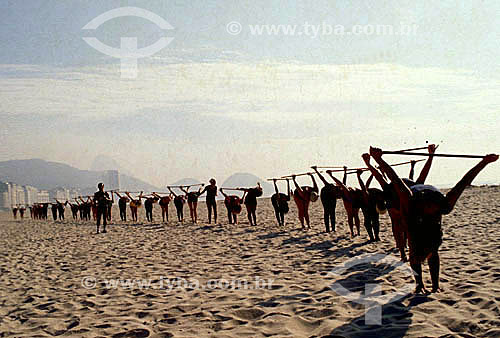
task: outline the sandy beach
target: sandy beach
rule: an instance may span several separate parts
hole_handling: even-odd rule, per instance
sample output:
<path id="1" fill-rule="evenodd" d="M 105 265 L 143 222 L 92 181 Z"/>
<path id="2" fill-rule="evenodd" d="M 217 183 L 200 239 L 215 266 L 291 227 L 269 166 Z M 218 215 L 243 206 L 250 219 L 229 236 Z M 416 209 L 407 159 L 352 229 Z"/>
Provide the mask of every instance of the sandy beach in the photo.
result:
<path id="1" fill-rule="evenodd" d="M 336 277 L 328 272 L 352 258 L 363 254 L 380 253 L 398 258 L 387 214 L 381 218 L 381 243 L 368 244 L 366 231 L 361 227 L 361 237 L 350 238 L 342 202 L 337 203 L 337 232 L 325 234 L 320 201 L 312 205 L 312 231 L 301 231 L 293 201 L 284 227 L 278 228 L 269 199 L 260 199 L 258 207 L 258 226 L 250 227 L 243 210 L 239 225 L 229 225 L 222 202 L 218 206 L 220 224 L 208 226 L 205 204 L 199 203 L 199 224 L 191 224 L 187 205 L 184 210 L 186 222 L 179 224 L 175 219 L 174 207 L 170 204 L 170 223 L 162 224 L 159 205 L 155 205 L 155 222 L 146 223 L 143 207 L 139 210 L 140 222 L 119 222 L 116 204 L 108 233 L 96 235 L 94 222 L 72 221 L 69 208 L 64 222 L 21 220 L 14 221 L 10 213 L 2 213 L 0 217 L 0 336 L 27 337 L 64 336 L 87 337 L 265 337 L 269 336 L 316 337 L 500 337 L 500 187 L 473 187 L 465 192 L 454 211 L 443 219 L 444 241 L 441 247 L 441 281 L 444 292 L 425 296 L 411 294 L 382 307 L 382 325 L 366 325 L 364 319 L 364 306 L 352 302 L 333 291 L 329 286 L 336 281 L 352 291 L 361 291 L 369 281 L 379 283 L 385 294 L 413 283 L 412 276 L 380 264 L 361 264 Z M 430 288 L 430 276 L 424 265 L 424 281 Z"/>

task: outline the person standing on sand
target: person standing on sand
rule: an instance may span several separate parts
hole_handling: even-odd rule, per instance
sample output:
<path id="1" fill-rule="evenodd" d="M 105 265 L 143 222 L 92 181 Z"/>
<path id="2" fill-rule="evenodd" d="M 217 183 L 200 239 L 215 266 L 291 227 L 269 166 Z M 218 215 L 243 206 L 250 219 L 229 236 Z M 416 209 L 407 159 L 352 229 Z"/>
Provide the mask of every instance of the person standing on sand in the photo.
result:
<path id="1" fill-rule="evenodd" d="M 201 195 L 206 192 L 207 193 L 206 200 L 207 207 L 208 211 L 208 223 L 211 224 L 212 215 L 212 211 L 213 209 L 214 220 L 214 224 L 218 223 L 217 222 L 217 207 L 216 202 L 217 190 L 216 181 L 213 177 L 209 182 L 210 184 L 206 186 L 205 187 L 203 191 L 201 191 L 200 195 Z"/>
<path id="2" fill-rule="evenodd" d="M 391 166 L 382 159 L 383 151 L 378 148 L 370 147 L 370 155 L 378 164 L 380 169 L 388 178 L 394 186 L 399 198 L 400 206 L 400 219 L 404 228 L 408 234 L 409 257 L 410 265 L 415 274 L 416 288 L 415 293 L 427 293 L 422 278 L 422 263 L 427 259 L 432 283 L 432 292 L 442 291 L 439 285 L 440 260 L 438 250 L 442 242 L 442 216 L 450 213 L 461 195 L 479 173 L 489 164 L 498 160 L 499 156 L 495 154 L 490 154 L 483 157 L 481 161 L 468 171 L 460 181 L 445 195 L 433 186 L 419 183 L 409 186 L 397 174 Z M 363 158 L 367 163 L 370 157 L 364 154 Z"/>
<path id="3" fill-rule="evenodd" d="M 287 194 L 280 193 L 277 185 L 277 179 L 273 179 L 274 186 L 275 190 L 275 194 L 271 195 L 271 202 L 274 209 L 276 218 L 279 226 L 284 226 L 285 222 L 284 221 L 284 216 L 289 210 L 288 202 L 290 201 L 290 186 L 289 179 L 286 179 L 287 185 Z"/>
<path id="4" fill-rule="evenodd" d="M 24 214 L 26 209 L 24 205 L 20 205 L 19 208 L 19 212 L 21 220 L 24 219 Z"/>
<path id="5" fill-rule="evenodd" d="M 130 194 L 129 192 L 125 192 L 125 193 L 130 199 L 129 207 L 130 207 L 131 212 L 132 216 L 132 220 L 137 222 L 138 220 L 138 207 L 139 209 L 142 205 L 142 200 L 141 202 L 143 192 L 141 191 L 138 197 L 138 199 L 134 199 Z"/>
<path id="6" fill-rule="evenodd" d="M 190 215 L 193 223 L 197 223 L 197 207 L 198 199 L 201 194 L 201 188 L 202 188 L 204 184 L 202 184 L 198 190 L 199 191 L 195 191 L 189 192 L 190 186 L 189 186 L 185 189 L 182 187 L 180 187 L 180 190 L 184 192 L 186 195 L 187 200 L 189 209 L 190 209 Z"/>
<path id="7" fill-rule="evenodd" d="M 118 199 L 118 204 L 120 213 L 120 217 L 122 221 L 126 221 L 127 215 L 126 206 L 127 208 L 127 203 L 129 202 L 129 198 L 125 196 L 121 196 L 117 191 L 113 192 L 118 196 L 119 200 Z"/>
<path id="8" fill-rule="evenodd" d="M 185 196 L 183 195 L 176 195 L 170 187 L 167 187 L 170 192 L 174 197 L 174 206 L 176 207 L 177 213 L 178 218 L 179 222 L 183 222 L 183 209 L 185 201 Z"/>
<path id="9" fill-rule="evenodd" d="M 94 194 L 93 203 L 95 204 L 97 213 L 96 218 L 97 234 L 99 232 L 101 217 L 103 222 L 103 233 L 106 233 L 107 217 L 108 204 L 111 200 L 108 193 L 104 191 L 104 184 L 99 182 L 98 187 L 98 191 Z"/>
<path id="10" fill-rule="evenodd" d="M 315 202 L 317 199 L 318 187 L 312 173 L 307 174 L 312 178 L 313 187 L 309 186 L 304 186 L 300 187 L 296 181 L 296 175 L 292 175 L 292 180 L 296 188 L 293 194 L 293 197 L 297 207 L 299 220 L 301 224 L 303 230 L 305 230 L 304 221 L 305 220 L 307 227 L 307 229 L 311 229 L 310 225 L 309 210 L 309 206 L 311 201 Z"/>
<path id="11" fill-rule="evenodd" d="M 384 177 L 387 173 L 377 170 L 370 162 L 370 155 L 366 153 L 362 155 L 363 160 L 374 177 L 382 188 L 384 194 L 385 202 L 391 221 L 393 236 L 397 247 L 400 253 L 401 261 L 406 262 L 407 260 L 405 249 L 406 247 L 408 234 L 406 230 L 403 226 L 400 219 L 400 204 L 399 197 L 395 185 Z M 408 187 L 414 184 L 424 184 L 430 171 L 434 155 L 437 148 L 435 144 L 430 144 L 428 147 L 429 156 L 417 179 L 417 181 L 413 182 L 414 169 L 414 164 L 411 165 L 410 173 L 409 175 L 410 179 L 403 179 Z"/>
<path id="12" fill-rule="evenodd" d="M 144 205 L 145 209 L 146 217 L 147 221 L 152 222 L 153 222 L 153 212 L 154 202 L 155 204 L 158 200 L 158 198 L 153 195 L 152 197 L 145 197 Z"/>
<path id="13" fill-rule="evenodd" d="M 324 217 L 325 229 L 328 234 L 330 231 L 330 223 L 331 225 L 331 231 L 336 232 L 336 217 L 335 213 L 336 209 L 336 203 L 338 198 L 341 198 L 341 192 L 339 188 L 335 185 L 328 182 L 318 170 L 316 165 L 310 168 L 312 168 L 316 173 L 324 185 L 320 192 L 320 198 L 323 206 L 324 212 Z"/>
<path id="14" fill-rule="evenodd" d="M 65 206 L 66 206 L 68 202 L 62 203 L 60 202 L 56 199 L 57 206 L 59 218 L 60 221 L 64 220 L 65 212 Z"/>
<path id="15" fill-rule="evenodd" d="M 225 198 L 224 203 L 226 207 L 228 215 L 228 220 L 229 224 L 237 224 L 237 217 L 239 213 L 240 213 L 242 209 L 241 205 L 243 202 L 245 198 L 246 192 L 244 194 L 242 198 L 239 197 L 235 195 L 228 195 L 224 193 L 223 188 L 220 188 L 220 192 L 224 197 Z"/>
<path id="16" fill-rule="evenodd" d="M 360 233 L 360 226 L 359 211 L 362 205 L 363 201 L 363 192 L 359 189 L 348 187 L 346 186 L 347 176 L 347 169 L 348 168 L 344 167 L 344 177 L 342 182 L 332 175 L 331 170 L 326 171 L 335 182 L 341 190 L 341 195 L 346 213 L 347 213 L 349 227 L 352 238 L 356 236 L 354 230 L 354 226 L 356 226 L 357 234 L 359 237 Z"/>
<path id="17" fill-rule="evenodd" d="M 12 209 L 14 219 L 17 219 L 17 214 L 18 210 L 17 205 L 15 206 L 13 206 Z"/>
<path id="18" fill-rule="evenodd" d="M 165 196 L 162 197 L 155 192 L 152 192 L 152 195 L 158 198 L 159 202 L 158 202 L 161 208 L 162 212 L 162 218 L 163 222 L 168 222 L 168 206 L 171 200 L 172 200 L 172 196 L 171 195 Z"/>
<path id="19" fill-rule="evenodd" d="M 55 221 L 57 221 L 58 215 L 58 203 L 51 203 L 51 209 L 54 222 Z"/>
<path id="20" fill-rule="evenodd" d="M 257 198 L 263 195 L 263 190 L 258 181 L 257 186 L 252 188 L 239 188 L 236 190 L 244 191 L 246 194 L 244 201 L 247 211 L 247 217 L 251 226 L 257 226 L 256 218 Z"/>

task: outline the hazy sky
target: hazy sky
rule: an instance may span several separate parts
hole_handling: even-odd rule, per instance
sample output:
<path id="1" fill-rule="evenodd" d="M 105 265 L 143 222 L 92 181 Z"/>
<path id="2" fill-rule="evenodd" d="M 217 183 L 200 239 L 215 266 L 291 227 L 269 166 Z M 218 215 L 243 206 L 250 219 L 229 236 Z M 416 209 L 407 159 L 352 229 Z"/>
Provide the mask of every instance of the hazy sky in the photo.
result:
<path id="1" fill-rule="evenodd" d="M 96 155 L 107 154 L 136 176 L 159 186 L 187 176 L 205 180 L 213 176 L 221 180 L 235 172 L 251 172 L 263 178 L 307 170 L 310 165 L 362 165 L 360 156 L 371 144 L 390 149 L 424 145 L 426 140 L 440 144 L 439 152 L 480 153 L 499 152 L 500 53 L 498 17 L 500 1 L 441 1 L 437 2 L 393 1 L 180 1 L 62 1 L 2 0 L 0 6 L 0 160 L 39 158 L 67 163 L 83 169 L 88 168 Z M 249 24 L 305 25 L 344 25 L 348 31 L 354 25 L 407 25 L 416 25 L 415 35 L 306 35 L 252 35 Z M 139 47 L 149 46 L 164 36 L 175 38 L 168 46 L 152 57 L 139 59 L 137 79 L 120 78 L 120 61 L 91 48 L 81 37 L 94 36 L 104 43 L 119 48 L 121 37 L 138 37 Z M 157 14 L 173 26 L 174 30 L 162 30 L 150 21 L 134 17 L 117 18 L 103 24 L 95 31 L 85 31 L 81 28 L 101 13 L 123 6 L 137 6 Z M 455 183 L 476 160 L 437 159 L 428 181 L 435 184 Z M 500 166 L 495 164 L 485 170 L 476 181 L 499 182 Z M 238 35 L 228 34 L 227 23 L 240 22 L 242 30 Z M 392 162 L 402 161 L 400 157 L 387 157 Z"/>

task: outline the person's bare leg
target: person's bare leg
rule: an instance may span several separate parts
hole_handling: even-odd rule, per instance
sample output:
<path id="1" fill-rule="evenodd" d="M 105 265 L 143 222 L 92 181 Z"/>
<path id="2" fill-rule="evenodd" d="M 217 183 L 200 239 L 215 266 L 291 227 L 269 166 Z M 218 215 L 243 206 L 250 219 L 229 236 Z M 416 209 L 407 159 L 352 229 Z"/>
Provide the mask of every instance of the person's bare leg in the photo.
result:
<path id="1" fill-rule="evenodd" d="M 360 236 L 360 224 L 359 213 L 359 209 L 355 209 L 353 210 L 354 214 L 354 219 L 357 231 L 357 236 Z"/>
<path id="2" fill-rule="evenodd" d="M 352 214 L 348 214 L 348 222 L 350 230 L 351 236 L 352 238 L 355 237 L 354 230 L 354 225 L 353 216 Z"/>
<path id="3" fill-rule="evenodd" d="M 308 210 L 305 210 L 304 214 L 304 218 L 308 229 L 312 228 L 310 226 L 310 222 Z"/>
<path id="4" fill-rule="evenodd" d="M 438 251 L 434 251 L 430 256 L 428 260 L 428 262 L 432 283 L 432 292 L 439 292 L 443 290 L 439 287 L 439 278 L 440 264 L 440 260 Z"/>
<path id="5" fill-rule="evenodd" d="M 416 286 L 415 293 L 428 293 L 428 292 L 425 288 L 422 277 L 422 267 L 421 263 L 418 263 L 414 262 L 409 264 L 414 272 L 414 277 L 416 282 Z"/>

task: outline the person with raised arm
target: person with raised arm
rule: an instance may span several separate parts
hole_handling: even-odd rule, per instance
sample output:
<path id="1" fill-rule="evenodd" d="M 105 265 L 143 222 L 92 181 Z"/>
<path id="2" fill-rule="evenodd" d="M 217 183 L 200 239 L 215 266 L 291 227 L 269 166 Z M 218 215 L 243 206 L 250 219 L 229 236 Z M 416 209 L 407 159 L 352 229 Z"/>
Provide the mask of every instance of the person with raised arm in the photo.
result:
<path id="1" fill-rule="evenodd" d="M 386 179 L 386 172 L 380 172 L 370 164 L 370 154 L 363 154 L 362 157 L 365 163 L 372 174 L 379 183 L 383 190 L 385 202 L 391 221 L 393 235 L 398 249 L 400 253 L 401 261 L 406 262 L 407 260 L 405 249 L 407 241 L 407 235 L 406 231 L 402 226 L 400 219 L 399 202 L 399 198 L 393 184 Z M 429 173 L 432 163 L 433 158 L 432 154 L 434 154 L 437 147 L 433 144 L 429 144 L 427 148 L 430 155 L 427 160 L 416 182 L 423 185 Z M 408 185 L 416 184 L 410 179 L 404 179 Z M 414 163 L 411 167 L 409 176 L 413 176 Z"/>
<path id="2" fill-rule="evenodd" d="M 185 189 L 182 187 L 180 187 L 180 190 L 184 192 L 186 195 L 188 206 L 190 210 L 190 215 L 193 223 L 197 223 L 197 209 L 198 199 L 201 194 L 201 189 L 203 188 L 204 184 L 202 184 L 198 190 L 199 191 L 193 191 L 189 192 L 190 186 L 189 186 Z"/>
<path id="3" fill-rule="evenodd" d="M 127 210 L 126 212 L 127 203 L 129 202 L 129 198 L 125 196 L 120 195 L 118 191 L 113 192 L 118 196 L 119 200 L 118 201 L 119 210 L 120 214 L 120 218 L 122 221 L 126 221 L 127 219 Z"/>
<path id="4" fill-rule="evenodd" d="M 204 194 L 206 191 L 207 195 L 206 198 L 206 202 L 208 214 L 208 223 L 211 224 L 212 216 L 212 210 L 213 212 L 214 220 L 214 224 L 217 224 L 217 206 L 216 202 L 217 190 L 216 181 L 213 177 L 209 181 L 210 184 L 205 186 L 205 188 L 201 191 L 200 195 Z"/>
<path id="5" fill-rule="evenodd" d="M 289 208 L 288 203 L 291 197 L 289 178 L 286 179 L 287 185 L 287 194 L 280 193 L 277 185 L 277 179 L 273 179 L 273 181 L 275 192 L 271 197 L 271 202 L 274 209 L 276 218 L 279 226 L 284 226 L 285 224 L 284 217 L 287 212 L 288 214 Z"/>
<path id="6" fill-rule="evenodd" d="M 356 235 L 354 231 L 354 224 L 356 227 L 358 237 L 360 234 L 360 229 L 359 210 L 362 204 L 362 194 L 359 189 L 349 188 L 345 185 L 347 174 L 347 169 L 348 168 L 344 167 L 344 178 L 342 182 L 332 175 L 331 170 L 326 171 L 335 182 L 341 190 L 341 195 L 346 213 L 347 213 L 348 222 L 350 230 L 351 237 L 355 237 Z"/>
<path id="7" fill-rule="evenodd" d="M 311 167 L 314 170 L 324 185 L 320 192 L 320 198 L 323 206 L 324 212 L 324 218 L 325 230 L 328 234 L 331 231 L 336 232 L 336 217 L 335 213 L 336 209 L 336 203 L 338 198 L 341 198 L 341 192 L 339 188 L 335 185 L 328 182 L 318 170 L 316 165 Z M 329 229 L 331 224 L 331 230 Z"/>
<path id="8" fill-rule="evenodd" d="M 58 217 L 58 203 L 49 203 L 51 204 L 51 208 L 52 216 L 54 221 L 57 221 Z"/>
<path id="9" fill-rule="evenodd" d="M 172 194 L 165 196 L 162 197 L 155 192 L 153 192 L 152 195 L 153 195 L 159 199 L 159 202 L 158 202 L 161 208 L 162 212 L 162 218 L 163 222 L 168 222 L 168 208 L 169 204 L 172 199 Z"/>
<path id="10" fill-rule="evenodd" d="M 228 220 L 229 224 L 238 224 L 237 219 L 237 217 L 240 213 L 242 209 L 241 205 L 244 201 L 245 200 L 246 192 L 245 191 L 242 198 L 236 195 L 228 195 L 224 193 L 223 188 L 219 188 L 221 189 L 219 190 L 224 197 L 224 203 L 226 207 L 228 215 Z"/>
<path id="11" fill-rule="evenodd" d="M 247 211 L 247 217 L 251 226 L 256 226 L 257 224 L 256 218 L 257 198 L 258 197 L 262 196 L 263 192 L 262 188 L 259 182 L 257 182 L 257 186 L 252 188 L 238 188 L 238 190 L 243 191 L 247 194 L 244 199 L 244 203 L 246 207 Z"/>
<path id="12" fill-rule="evenodd" d="M 361 177 L 363 172 L 362 170 L 357 170 L 357 178 L 362 192 L 363 202 L 361 205 L 361 209 L 364 217 L 364 226 L 369 236 L 369 242 L 371 243 L 376 241 L 380 241 L 379 234 L 380 229 L 379 216 L 380 213 L 384 213 L 386 210 L 385 202 L 383 193 L 380 189 L 374 188 L 370 188 L 370 185 L 374 176 L 370 175 L 365 185 Z"/>
<path id="13" fill-rule="evenodd" d="M 152 222 L 153 222 L 153 212 L 154 202 L 155 204 L 158 200 L 158 198 L 157 197 L 153 195 L 152 197 L 144 197 L 145 199 L 144 204 L 146 216 L 147 221 Z"/>
<path id="14" fill-rule="evenodd" d="M 132 217 L 132 220 L 136 222 L 138 221 L 138 207 L 139 209 L 142 205 L 142 196 L 143 192 L 141 191 L 137 199 L 135 199 L 131 196 L 129 192 L 125 192 L 125 193 L 130 200 L 130 201 L 129 205 Z"/>
<path id="15" fill-rule="evenodd" d="M 311 229 L 310 225 L 309 210 L 309 206 L 311 201 L 315 202 L 317 199 L 319 190 L 313 175 L 312 173 L 308 173 L 312 181 L 313 186 L 299 186 L 296 180 L 296 175 L 292 175 L 292 180 L 296 188 L 293 194 L 293 197 L 297 207 L 299 220 L 301 224 L 303 230 L 306 230 L 304 223 L 307 225 L 307 229 Z"/>
<path id="16" fill-rule="evenodd" d="M 62 203 L 56 199 L 58 214 L 59 220 L 62 221 L 65 219 L 65 207 L 68 203 L 67 201 L 63 203 Z"/>
<path id="17" fill-rule="evenodd" d="M 79 205 L 78 204 L 74 204 L 68 201 L 67 202 L 70 207 L 73 219 L 73 220 L 77 220 L 78 218 L 79 209 Z"/>
<path id="18" fill-rule="evenodd" d="M 179 222 L 183 222 L 183 209 L 185 202 L 185 196 L 183 195 L 178 195 L 169 187 L 167 187 L 170 192 L 174 197 L 174 206 L 176 207 L 177 215 Z"/>
<path id="19" fill-rule="evenodd" d="M 440 259 L 438 250 L 442 242 L 442 216 L 450 213 L 464 190 L 487 165 L 498 160 L 499 156 L 495 154 L 485 155 L 482 160 L 466 173 L 462 179 L 445 195 L 433 186 L 419 183 L 410 186 L 396 174 L 393 168 L 382 159 L 382 149 L 371 147 L 370 154 L 394 186 L 399 198 L 401 222 L 408 232 L 409 255 L 410 265 L 415 273 L 416 293 L 426 292 L 422 277 L 422 263 L 427 259 L 432 283 L 432 293 L 441 291 L 439 283 Z"/>

